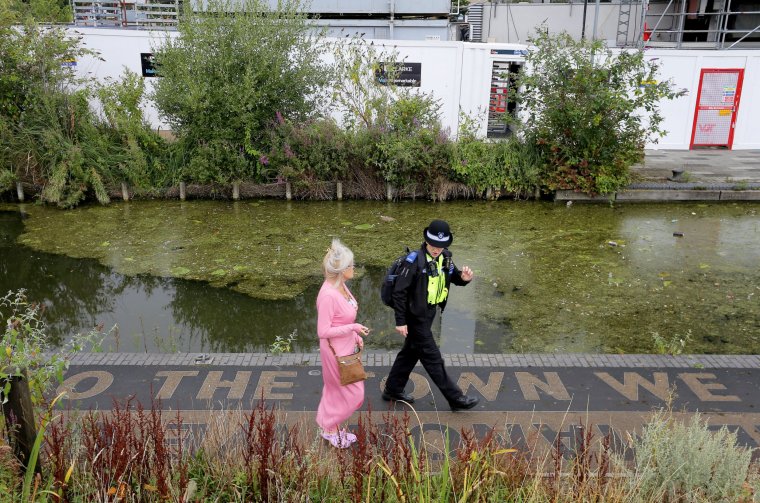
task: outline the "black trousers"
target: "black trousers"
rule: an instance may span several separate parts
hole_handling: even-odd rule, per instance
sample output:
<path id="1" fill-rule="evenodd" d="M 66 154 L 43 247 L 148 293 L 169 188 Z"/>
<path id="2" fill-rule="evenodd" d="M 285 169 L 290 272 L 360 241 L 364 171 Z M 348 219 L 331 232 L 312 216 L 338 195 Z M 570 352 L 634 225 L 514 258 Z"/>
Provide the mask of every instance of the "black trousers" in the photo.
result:
<path id="1" fill-rule="evenodd" d="M 434 340 L 431 328 L 437 309 L 429 306 L 425 319 L 407 318 L 408 333 L 404 345 L 395 360 L 385 385 L 385 390 L 389 393 L 402 393 L 415 365 L 420 361 L 434 383 L 440 390 L 449 403 L 462 396 L 462 390 L 448 377 L 440 351 Z"/>

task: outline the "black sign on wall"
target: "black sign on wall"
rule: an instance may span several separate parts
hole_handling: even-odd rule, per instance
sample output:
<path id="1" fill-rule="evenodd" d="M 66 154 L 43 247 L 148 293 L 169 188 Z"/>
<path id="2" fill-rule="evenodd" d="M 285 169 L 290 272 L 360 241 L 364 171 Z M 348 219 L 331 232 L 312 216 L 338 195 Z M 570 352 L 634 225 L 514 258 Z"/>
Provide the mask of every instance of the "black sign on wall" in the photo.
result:
<path id="1" fill-rule="evenodd" d="M 395 62 L 381 63 L 380 68 L 376 70 L 375 75 L 377 83 L 384 85 L 390 84 L 405 87 L 421 87 L 421 63 Z"/>
<path id="2" fill-rule="evenodd" d="M 158 77 L 156 69 L 154 57 L 152 53 L 141 53 L 140 56 L 141 60 L 142 76 L 145 77 Z"/>

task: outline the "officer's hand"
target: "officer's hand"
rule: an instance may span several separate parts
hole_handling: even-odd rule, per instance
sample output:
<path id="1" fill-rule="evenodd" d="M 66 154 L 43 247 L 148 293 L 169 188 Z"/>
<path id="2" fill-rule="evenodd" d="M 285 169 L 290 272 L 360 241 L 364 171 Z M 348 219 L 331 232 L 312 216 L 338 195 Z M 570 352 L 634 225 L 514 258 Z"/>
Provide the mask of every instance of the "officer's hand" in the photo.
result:
<path id="1" fill-rule="evenodd" d="M 474 276 L 474 274 L 471 268 L 467 266 L 464 266 L 461 271 L 461 277 L 464 281 L 468 281 L 468 282 L 472 280 Z"/>
<path id="2" fill-rule="evenodd" d="M 408 330 L 407 325 L 402 325 L 404 326 L 397 326 L 396 325 L 395 330 L 399 333 L 406 338 L 408 334 Z"/>

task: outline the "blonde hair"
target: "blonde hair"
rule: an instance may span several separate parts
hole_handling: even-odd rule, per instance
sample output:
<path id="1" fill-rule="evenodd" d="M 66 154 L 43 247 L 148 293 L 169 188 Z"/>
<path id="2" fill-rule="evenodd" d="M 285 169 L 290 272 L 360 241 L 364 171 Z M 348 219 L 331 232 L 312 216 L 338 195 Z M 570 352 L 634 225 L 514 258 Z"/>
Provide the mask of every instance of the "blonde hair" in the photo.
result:
<path id="1" fill-rule="evenodd" d="M 323 261 L 323 272 L 326 279 L 331 280 L 339 280 L 342 272 L 349 268 L 353 263 L 354 256 L 352 251 L 347 247 L 341 243 L 339 239 L 334 238 L 331 245 L 328 249 Z"/>

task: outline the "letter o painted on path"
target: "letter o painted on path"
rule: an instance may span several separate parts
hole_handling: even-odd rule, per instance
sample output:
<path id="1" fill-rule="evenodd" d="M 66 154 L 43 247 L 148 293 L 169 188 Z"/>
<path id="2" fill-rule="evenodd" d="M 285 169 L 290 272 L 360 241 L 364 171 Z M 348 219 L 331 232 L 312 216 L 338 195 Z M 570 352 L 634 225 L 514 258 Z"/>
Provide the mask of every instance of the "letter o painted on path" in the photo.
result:
<path id="1" fill-rule="evenodd" d="M 409 378 L 413 385 L 413 389 L 409 394 L 416 400 L 420 399 L 431 393 L 431 388 L 427 379 L 419 373 L 411 372 Z M 382 392 L 385 388 L 385 385 L 387 378 L 387 376 L 380 381 L 380 389 Z"/>
<path id="2" fill-rule="evenodd" d="M 114 380 L 114 376 L 110 373 L 105 371 L 86 371 L 74 375 L 66 379 L 58 388 L 56 394 L 65 393 L 64 399 L 74 400 L 90 398 L 103 392 L 108 389 Z M 87 390 L 78 392 L 73 389 L 80 383 L 87 379 L 96 379 L 95 384 Z"/>

